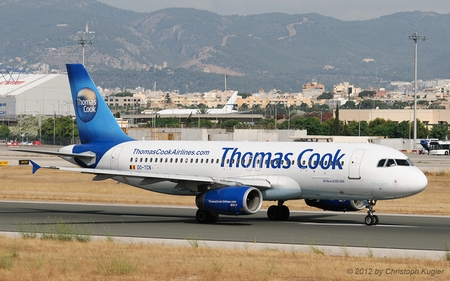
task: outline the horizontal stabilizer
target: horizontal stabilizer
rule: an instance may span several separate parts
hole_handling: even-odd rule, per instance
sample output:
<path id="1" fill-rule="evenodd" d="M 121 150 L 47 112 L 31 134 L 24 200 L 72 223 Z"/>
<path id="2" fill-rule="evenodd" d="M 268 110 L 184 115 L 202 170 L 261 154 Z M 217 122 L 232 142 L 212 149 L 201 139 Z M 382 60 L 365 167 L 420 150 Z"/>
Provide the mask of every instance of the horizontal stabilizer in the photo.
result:
<path id="1" fill-rule="evenodd" d="M 35 162 L 31 160 L 30 161 L 31 165 L 32 163 L 32 174 L 35 174 L 37 171 L 38 170 L 42 167 L 41 166 Z"/>
<path id="2" fill-rule="evenodd" d="M 52 155 L 62 157 L 84 158 L 88 158 L 89 159 L 94 158 L 96 157 L 94 153 L 89 152 L 79 153 L 72 153 L 53 151 L 34 150 L 20 149 L 13 149 L 12 151 L 26 152 L 40 154 Z"/>

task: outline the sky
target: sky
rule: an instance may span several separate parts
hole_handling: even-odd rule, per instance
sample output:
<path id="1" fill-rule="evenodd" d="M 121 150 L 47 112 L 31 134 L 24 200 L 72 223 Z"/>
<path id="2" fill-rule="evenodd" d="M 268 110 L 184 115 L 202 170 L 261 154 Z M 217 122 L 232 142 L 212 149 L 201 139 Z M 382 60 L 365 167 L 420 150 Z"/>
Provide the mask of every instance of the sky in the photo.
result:
<path id="1" fill-rule="evenodd" d="M 222 15 L 243 15 L 279 12 L 290 14 L 300 14 L 313 12 L 346 21 L 363 20 L 378 18 L 382 16 L 405 11 L 433 11 L 442 14 L 450 13 L 450 1 L 446 0 L 341 0 L 126 0 L 97 0 L 103 3 L 123 9 L 141 12 L 151 12 L 171 7 L 194 8 L 202 10 L 207 10 Z"/>

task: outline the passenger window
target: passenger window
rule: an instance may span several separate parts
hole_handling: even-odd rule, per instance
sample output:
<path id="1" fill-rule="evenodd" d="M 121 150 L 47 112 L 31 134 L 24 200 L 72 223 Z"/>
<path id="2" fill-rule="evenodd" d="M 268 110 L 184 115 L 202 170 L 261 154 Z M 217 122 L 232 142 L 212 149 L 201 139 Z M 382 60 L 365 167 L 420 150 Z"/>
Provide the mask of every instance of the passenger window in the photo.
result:
<path id="1" fill-rule="evenodd" d="M 386 159 L 382 159 L 378 162 L 377 167 L 384 167 L 384 165 L 386 161 Z"/>
<path id="2" fill-rule="evenodd" d="M 168 161 L 168 158 L 165 158 L 165 163 L 169 162 Z"/>
<path id="3" fill-rule="evenodd" d="M 131 157 L 130 160 L 131 163 L 133 161 L 133 157 Z"/>
<path id="4" fill-rule="evenodd" d="M 198 157 L 195 161 L 195 163 L 198 163 L 198 159 L 199 161 Z"/>
<path id="5" fill-rule="evenodd" d="M 140 162 L 144 161 L 143 160 L 143 158 L 140 158 Z"/>
<path id="6" fill-rule="evenodd" d="M 150 158 L 149 161 L 149 163 L 152 163 L 153 158 Z"/>
<path id="7" fill-rule="evenodd" d="M 138 158 L 136 156 L 135 161 L 136 162 L 138 162 Z"/>

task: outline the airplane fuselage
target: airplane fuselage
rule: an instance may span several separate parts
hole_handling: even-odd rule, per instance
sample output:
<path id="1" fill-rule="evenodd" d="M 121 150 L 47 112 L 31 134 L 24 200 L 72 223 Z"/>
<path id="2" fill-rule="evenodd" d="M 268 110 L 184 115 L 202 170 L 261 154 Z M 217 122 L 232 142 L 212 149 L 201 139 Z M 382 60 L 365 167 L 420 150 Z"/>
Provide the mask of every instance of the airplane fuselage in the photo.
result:
<path id="1" fill-rule="evenodd" d="M 107 169 L 133 172 L 134 176 L 129 177 L 121 176 L 113 177 L 115 180 L 148 190 L 175 195 L 194 195 L 202 190 L 193 183 L 184 185 L 170 181 L 143 181 L 144 177 L 140 178 L 139 173 L 177 174 L 194 176 L 205 175 L 214 178 L 235 178 L 264 180 L 270 183 L 271 188 L 262 188 L 263 200 L 286 200 L 306 198 L 311 199 L 350 199 L 361 200 L 370 199 L 379 200 L 405 197 L 420 192 L 423 186 L 415 188 L 427 180 L 409 160 L 406 165 L 384 166 L 378 167 L 381 159 L 407 159 L 405 155 L 391 148 L 371 144 L 349 143 L 328 143 L 294 142 L 290 143 L 248 142 L 144 141 L 129 141 L 113 147 L 102 156 L 96 167 L 98 169 Z"/>

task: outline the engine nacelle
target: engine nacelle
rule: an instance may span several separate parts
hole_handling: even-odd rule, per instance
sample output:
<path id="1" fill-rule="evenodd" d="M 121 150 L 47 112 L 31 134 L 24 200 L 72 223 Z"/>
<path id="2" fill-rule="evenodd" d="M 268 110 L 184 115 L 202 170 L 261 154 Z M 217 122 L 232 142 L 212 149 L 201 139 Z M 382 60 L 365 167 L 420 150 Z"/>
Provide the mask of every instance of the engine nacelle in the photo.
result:
<path id="1" fill-rule="evenodd" d="M 262 205 L 263 197 L 259 189 L 247 186 L 239 186 L 235 187 L 227 187 L 209 190 L 196 196 L 196 204 L 199 209 L 218 214 L 231 215 L 249 215 L 258 212 Z"/>
<path id="2" fill-rule="evenodd" d="M 309 199 L 305 199 L 306 204 L 309 206 L 331 211 L 358 211 L 364 209 L 365 207 L 364 201 L 360 200 L 323 200 Z"/>

